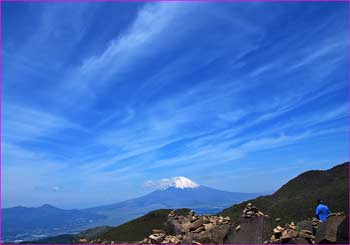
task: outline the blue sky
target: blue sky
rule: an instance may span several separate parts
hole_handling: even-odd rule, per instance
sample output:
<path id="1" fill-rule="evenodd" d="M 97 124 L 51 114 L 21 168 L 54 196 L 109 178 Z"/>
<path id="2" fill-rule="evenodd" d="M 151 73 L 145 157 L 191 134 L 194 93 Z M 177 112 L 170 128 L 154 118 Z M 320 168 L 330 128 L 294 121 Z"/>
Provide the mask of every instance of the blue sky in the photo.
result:
<path id="1" fill-rule="evenodd" d="M 131 3 L 12 3 L 3 3 L 2 162 L 3 206 L 10 207 L 18 205 L 35 206 L 48 203 L 65 208 L 87 207 L 119 201 L 139 196 L 152 191 L 143 183 L 176 176 L 185 176 L 200 184 L 228 191 L 255 192 L 275 190 L 288 180 L 306 170 L 328 168 L 347 160 L 347 70 L 348 64 L 347 3 L 181 3 L 177 2 Z"/>

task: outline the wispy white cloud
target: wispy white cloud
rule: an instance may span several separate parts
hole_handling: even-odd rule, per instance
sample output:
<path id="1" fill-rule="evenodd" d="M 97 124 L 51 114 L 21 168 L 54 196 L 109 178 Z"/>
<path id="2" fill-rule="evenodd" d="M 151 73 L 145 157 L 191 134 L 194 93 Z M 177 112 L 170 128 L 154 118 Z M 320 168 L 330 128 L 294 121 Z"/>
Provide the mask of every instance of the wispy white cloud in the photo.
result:
<path id="1" fill-rule="evenodd" d="M 118 77 L 124 75 L 122 74 L 150 52 L 155 51 L 168 40 L 167 33 L 170 33 L 170 24 L 173 28 L 177 18 L 189 9 L 181 9 L 180 4 L 174 3 L 151 3 L 143 7 L 139 12 L 136 18 L 127 30 L 111 41 L 108 46 L 101 54 L 85 59 L 80 66 L 75 69 L 66 79 L 65 84 L 67 90 L 75 89 L 81 93 L 87 93 L 93 96 L 93 89 L 104 85 L 113 75 L 113 83 L 118 82 Z M 157 48 L 154 47 L 157 43 Z"/>
<path id="2" fill-rule="evenodd" d="M 224 140 L 222 135 L 228 133 L 232 136 L 233 130 L 221 131 L 217 134 L 213 134 L 203 137 L 199 137 L 191 142 L 190 146 L 184 154 L 170 158 L 163 159 L 149 164 L 147 169 L 151 169 L 169 166 L 183 166 L 190 165 L 193 167 L 195 163 L 202 167 L 205 163 L 218 165 L 225 162 L 243 158 L 248 154 L 265 150 L 269 150 L 298 143 L 304 140 L 328 134 L 346 132 L 347 130 L 345 126 L 323 129 L 319 129 L 315 126 L 323 123 L 346 118 L 347 106 L 345 103 L 339 107 L 333 108 L 326 111 L 321 111 L 313 112 L 308 115 L 301 116 L 293 120 L 289 120 L 258 133 L 254 131 L 252 134 L 234 139 L 229 138 Z M 288 134 L 284 133 L 292 129 L 297 129 L 299 134 Z M 243 127 L 236 129 L 235 134 L 247 128 L 243 126 Z M 247 129 L 253 125 L 248 123 Z"/>
<path id="3" fill-rule="evenodd" d="M 90 189 L 110 192 L 115 185 L 119 191 L 140 185 L 155 173 L 166 177 L 167 170 L 197 172 L 202 169 L 242 161 L 263 151 L 268 152 L 321 136 L 341 134 L 346 129 L 345 122 L 347 107 L 342 97 L 333 101 L 332 95 L 339 94 L 347 85 L 346 81 L 333 79 L 334 72 L 343 64 L 344 57 L 340 55 L 346 47 L 339 35 L 324 35 L 329 23 L 310 28 L 303 26 L 299 32 L 282 31 L 281 35 L 270 29 L 271 23 L 277 23 L 275 14 L 260 19 L 253 14 L 263 6 L 256 4 L 241 8 L 238 12 L 235 5 L 225 9 L 221 4 L 169 3 L 141 3 L 136 18 L 121 28 L 117 25 L 108 42 L 87 46 L 92 49 L 81 55 L 72 55 L 77 45 L 86 35 L 94 12 L 90 4 L 80 5 L 76 12 L 70 11 L 72 4 L 48 6 L 34 35 L 14 54 L 5 50 L 5 58 L 11 66 L 18 63 L 16 72 L 8 72 L 8 81 L 27 81 L 26 72 L 37 73 L 38 78 L 45 80 L 41 88 L 54 100 L 42 107 L 42 99 L 36 101 L 33 95 L 32 108 L 16 96 L 8 96 L 4 108 L 3 122 L 4 148 L 4 165 L 8 166 L 6 174 L 13 174 L 17 172 L 27 178 L 34 178 L 33 185 L 22 187 L 27 191 L 32 190 L 34 185 L 39 185 L 37 178 L 46 181 L 45 188 L 57 196 L 64 192 L 74 197 L 74 191 L 82 191 L 87 197 Z M 38 52 L 43 61 L 49 60 L 56 65 L 48 67 L 38 59 L 30 62 Z M 64 42 L 57 50 L 51 48 L 70 36 L 73 42 Z M 20 177 L 10 176 L 6 185 L 15 183 Z M 330 104 L 319 101 L 326 97 L 331 99 Z M 65 182 L 78 188 L 66 188 Z M 63 156 L 67 157 L 63 162 L 56 160 Z M 74 62 L 68 62 L 68 58 L 74 56 Z M 313 35 L 317 36 L 318 41 L 314 43 Z M 31 169 L 33 174 L 23 173 Z M 66 178 L 58 178 L 69 172 Z M 270 45 L 276 38 L 280 41 Z M 279 11 L 280 18 L 285 11 Z M 190 46 L 195 40 L 199 42 Z"/>
<path id="4" fill-rule="evenodd" d="M 51 113 L 46 112 L 27 107 L 11 105 L 5 107 L 3 111 L 3 137 L 6 142 L 19 141 L 28 141 L 35 140 L 41 137 L 49 137 L 51 133 L 57 132 L 64 129 L 81 129 L 77 124 L 73 123 L 66 119 Z"/>
<path id="5" fill-rule="evenodd" d="M 50 189 L 52 189 L 52 191 L 57 192 L 62 190 L 63 189 L 59 186 L 54 186 Z"/>
<path id="6" fill-rule="evenodd" d="M 51 3 L 53 4 L 40 3 L 35 6 L 28 2 L 28 9 L 38 9 L 35 15 L 39 20 L 33 24 L 31 35 L 23 35 L 21 40 L 14 45 L 4 45 L 4 57 L 3 61 L 6 66 L 4 70 L 4 88 L 7 93 L 13 92 L 7 89 L 7 84 L 19 84 L 26 80 L 29 75 L 35 74 L 36 79 L 40 78 L 46 81 L 51 81 L 58 77 L 62 76 L 61 67 L 67 64 L 67 60 L 86 33 L 87 27 L 91 20 L 92 14 L 94 11 L 90 4 L 86 3 L 73 4 L 71 3 Z M 58 88 L 57 83 L 50 82 L 50 87 L 46 87 L 47 91 L 53 92 Z M 59 49 L 64 48 L 64 53 Z M 70 11 L 73 6 L 74 11 Z"/>
<path id="7" fill-rule="evenodd" d="M 199 159 L 206 162 L 212 156 L 222 156 L 222 159 L 230 160 L 242 158 L 257 142 L 270 143 L 265 145 L 271 148 L 272 144 L 281 145 L 304 139 L 308 135 L 287 136 L 282 133 L 292 129 L 299 129 L 308 130 L 308 127 L 335 120 L 343 119 L 346 114 L 346 104 L 327 110 L 322 109 L 275 124 L 261 132 L 237 137 L 237 135 L 249 129 L 253 130 L 261 124 L 279 117 L 323 95 L 335 91 L 332 87 L 309 96 L 307 92 L 295 94 L 276 100 L 267 104 L 261 104 L 255 107 L 243 108 L 239 107 L 220 113 L 220 105 L 226 103 L 226 99 L 219 100 L 231 96 L 233 91 L 224 92 L 219 85 L 216 89 L 223 91 L 218 96 L 193 102 L 193 98 L 206 98 L 202 95 L 211 87 L 204 85 L 187 94 L 178 96 L 161 102 L 158 106 L 153 107 L 135 124 L 129 124 L 127 128 L 123 128 L 100 134 L 98 142 L 111 147 L 115 153 L 111 156 L 90 162 L 83 167 L 90 172 L 104 169 L 110 167 L 120 168 L 125 160 L 137 156 L 159 150 L 172 143 L 191 138 L 190 149 L 187 153 L 174 158 L 158 160 L 148 164 L 146 168 L 169 166 L 178 163 L 183 163 Z M 199 120 L 205 120 L 212 117 L 217 119 L 217 123 L 207 128 L 200 127 L 196 130 L 186 130 L 186 125 L 191 125 Z M 248 122 L 236 124 L 232 127 L 227 128 L 226 121 L 234 122 L 250 115 Z M 234 146 L 247 143 L 244 147 L 230 149 Z M 275 134 L 280 134 L 278 138 L 270 137 Z M 214 108 L 213 112 L 208 111 L 208 108 Z"/>
<path id="8" fill-rule="evenodd" d="M 312 64 L 316 61 L 319 61 L 320 59 L 325 57 L 331 55 L 331 58 L 334 59 L 334 55 L 341 54 L 340 50 L 342 50 L 347 46 L 347 42 L 343 40 L 334 40 L 334 38 L 330 38 L 325 41 L 321 42 L 321 45 L 317 45 L 317 49 L 306 49 L 306 54 L 302 55 L 303 58 L 296 63 L 288 69 L 287 68 L 288 72 L 290 72 L 294 70 L 303 66 Z M 339 38 L 339 36 L 336 37 Z"/>

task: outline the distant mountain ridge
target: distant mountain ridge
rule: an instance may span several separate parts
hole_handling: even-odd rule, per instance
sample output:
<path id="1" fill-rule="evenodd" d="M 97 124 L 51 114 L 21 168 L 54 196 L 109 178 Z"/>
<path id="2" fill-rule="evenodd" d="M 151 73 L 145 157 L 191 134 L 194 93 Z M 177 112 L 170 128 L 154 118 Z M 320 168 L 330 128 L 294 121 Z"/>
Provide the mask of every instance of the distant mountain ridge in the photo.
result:
<path id="1" fill-rule="evenodd" d="M 125 208 L 136 207 L 149 210 L 150 211 L 163 208 L 180 208 L 184 207 L 194 209 L 197 213 L 214 212 L 216 211 L 226 207 L 233 203 L 237 203 L 250 197 L 260 195 L 257 193 L 250 193 L 230 192 L 218 190 L 203 186 L 199 186 L 195 188 L 183 188 L 169 187 L 164 190 L 157 190 L 147 195 L 115 204 L 108 205 L 85 209 L 84 210 L 100 213 L 104 213 L 104 211 L 113 210 L 119 208 Z"/>
<path id="2" fill-rule="evenodd" d="M 4 209 L 3 221 L 4 239 L 8 241 L 21 240 L 29 240 L 41 235 L 49 236 L 66 233 L 71 233 L 98 226 L 116 226 L 146 214 L 154 210 L 163 209 L 167 209 L 190 208 L 201 214 L 205 213 L 212 214 L 218 212 L 224 208 L 236 203 L 252 198 L 256 197 L 260 194 L 252 193 L 248 193 L 230 192 L 218 190 L 200 185 L 184 177 L 175 177 L 172 182 L 167 184 L 164 188 L 154 191 L 144 196 L 113 204 L 78 210 L 65 210 L 54 207 L 50 205 L 44 205 L 38 208 L 28 208 L 20 207 Z"/>
<path id="3" fill-rule="evenodd" d="M 161 209 L 150 212 L 145 215 L 125 223 L 117 227 L 97 227 L 94 229 L 90 229 L 77 234 L 65 234 L 57 236 L 45 238 L 34 241 L 27 241 L 22 243 L 25 244 L 30 243 L 37 244 L 47 244 L 68 243 L 70 244 L 75 243 L 79 243 L 80 238 L 100 239 L 126 243 L 136 243 L 143 239 L 144 236 L 151 233 L 153 229 L 163 229 L 169 213 L 173 210 L 170 209 Z M 179 214 L 186 215 L 191 209 L 178 209 L 175 211 Z"/>
<path id="4" fill-rule="evenodd" d="M 98 220 L 106 218 L 104 216 L 86 211 L 78 210 L 68 210 L 60 209 L 48 204 L 46 204 L 39 207 L 24 207 L 20 206 L 12 208 L 6 208 L 2 210 L 3 236 L 5 241 L 13 241 L 17 240 L 28 239 L 28 234 L 30 234 L 34 237 L 40 236 L 43 234 L 59 234 L 76 231 L 76 227 L 82 227 L 89 223 L 93 223 Z"/>

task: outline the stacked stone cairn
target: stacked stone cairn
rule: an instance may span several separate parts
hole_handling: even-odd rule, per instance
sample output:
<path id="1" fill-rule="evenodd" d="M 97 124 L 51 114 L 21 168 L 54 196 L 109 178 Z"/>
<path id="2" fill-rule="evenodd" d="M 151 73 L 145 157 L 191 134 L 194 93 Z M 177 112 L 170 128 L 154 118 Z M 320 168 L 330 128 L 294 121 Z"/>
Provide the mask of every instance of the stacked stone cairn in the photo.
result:
<path id="1" fill-rule="evenodd" d="M 278 226 L 273 229 L 273 234 L 270 239 L 270 241 L 265 241 L 265 243 L 288 243 L 289 240 L 294 239 L 296 240 L 300 238 L 304 239 L 308 242 L 307 243 L 311 244 L 315 243 L 315 237 L 312 233 L 312 231 L 306 230 L 299 230 L 297 226 L 292 221 L 290 224 L 286 224 L 284 227 Z"/>
<path id="2" fill-rule="evenodd" d="M 311 221 L 312 227 L 312 231 L 313 235 L 315 235 L 318 228 L 319 220 L 317 218 L 313 217 Z"/>
<path id="3" fill-rule="evenodd" d="M 89 242 L 87 243 L 96 244 L 102 244 L 113 243 L 105 240 L 102 240 L 99 238 L 92 240 Z M 84 242 L 78 242 L 81 243 L 86 243 Z M 85 238 L 84 240 L 86 240 Z"/>
<path id="4" fill-rule="evenodd" d="M 175 211 L 171 211 L 168 216 L 168 219 L 165 225 L 165 230 L 153 230 L 152 234 L 147 237 L 139 243 L 144 244 L 174 244 L 185 243 L 189 244 L 216 243 L 223 243 L 226 236 L 229 231 L 231 225 L 231 221 L 229 217 L 216 216 L 206 215 L 200 216 L 194 213 L 191 209 L 187 216 L 177 215 Z"/>
<path id="5" fill-rule="evenodd" d="M 243 211 L 241 217 L 246 218 L 250 218 L 258 216 L 268 216 L 263 213 L 264 212 L 259 211 L 256 207 L 251 204 L 253 203 L 248 203 L 246 207 Z"/>
<path id="6" fill-rule="evenodd" d="M 142 241 L 140 242 L 143 244 L 178 244 L 180 243 L 182 239 L 182 235 L 178 235 L 174 236 L 165 234 L 167 233 L 163 230 L 152 230 L 152 234 L 150 235 Z"/>
<path id="7" fill-rule="evenodd" d="M 236 220 L 234 220 L 230 230 L 224 242 L 230 244 L 262 244 L 264 241 L 269 239 L 271 235 L 271 231 L 273 227 L 271 223 L 271 218 L 267 215 L 266 215 L 257 208 L 250 203 L 248 203 L 241 213 L 240 217 Z"/>

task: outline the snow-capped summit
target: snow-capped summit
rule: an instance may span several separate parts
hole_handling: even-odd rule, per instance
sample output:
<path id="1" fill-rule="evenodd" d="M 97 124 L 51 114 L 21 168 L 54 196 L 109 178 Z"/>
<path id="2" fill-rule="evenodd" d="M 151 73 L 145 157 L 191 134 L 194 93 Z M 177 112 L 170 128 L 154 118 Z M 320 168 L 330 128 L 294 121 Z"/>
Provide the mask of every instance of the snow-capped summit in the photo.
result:
<path id="1" fill-rule="evenodd" d="M 189 179 L 185 177 L 181 176 L 176 176 L 178 177 L 166 178 L 160 180 L 154 181 L 151 180 L 146 182 L 145 181 L 145 186 L 157 189 L 166 189 L 170 187 L 181 189 L 184 189 L 191 188 L 189 189 L 198 188 L 200 185 Z"/>
<path id="2" fill-rule="evenodd" d="M 185 177 L 181 176 L 177 177 L 173 177 L 172 179 L 172 183 L 173 182 L 171 186 L 182 189 L 189 188 L 195 188 L 199 187 L 199 185 L 193 181 Z"/>

